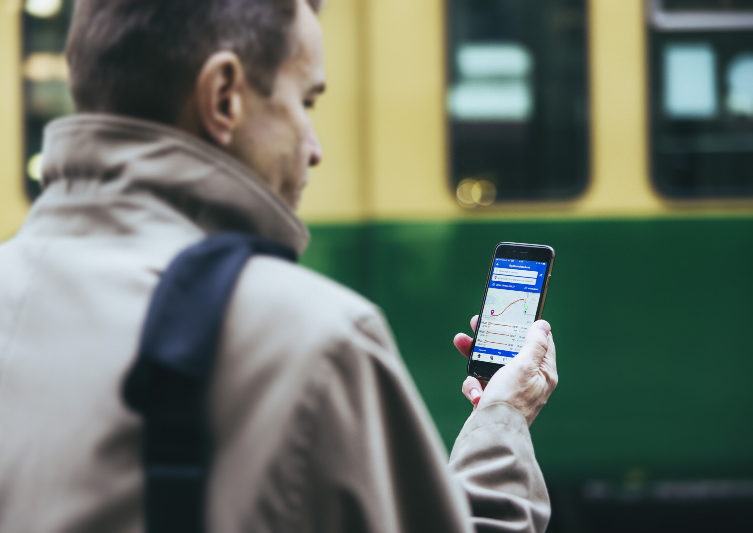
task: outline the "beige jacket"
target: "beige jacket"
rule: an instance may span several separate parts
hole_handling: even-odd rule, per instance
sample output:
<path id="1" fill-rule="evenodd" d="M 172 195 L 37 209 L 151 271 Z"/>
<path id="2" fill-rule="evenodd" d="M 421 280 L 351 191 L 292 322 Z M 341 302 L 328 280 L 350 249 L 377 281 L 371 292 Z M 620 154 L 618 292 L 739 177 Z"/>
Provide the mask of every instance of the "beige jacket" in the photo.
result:
<path id="1" fill-rule="evenodd" d="M 285 243 L 302 252 L 309 238 L 303 223 L 257 178 L 226 155 L 201 141 L 164 126 L 136 120 L 102 115 L 80 115 L 55 122 L 46 131 L 43 172 L 46 189 L 16 237 L 0 246 L 0 532 L 134 532 L 142 530 L 142 474 L 139 455 L 141 421 L 124 407 L 120 392 L 124 375 L 132 364 L 146 308 L 161 271 L 179 251 L 217 229 L 248 231 Z M 440 532 L 483 531 L 544 531 L 549 515 L 548 496 L 523 416 L 507 404 L 490 405 L 470 416 L 456 442 L 449 461 L 425 408 L 399 357 L 388 329 L 376 307 L 356 294 L 300 266 L 261 256 L 251 259 L 241 276 L 225 322 L 211 402 L 216 449 L 210 485 L 210 519 L 213 532 L 344 532 Z"/>

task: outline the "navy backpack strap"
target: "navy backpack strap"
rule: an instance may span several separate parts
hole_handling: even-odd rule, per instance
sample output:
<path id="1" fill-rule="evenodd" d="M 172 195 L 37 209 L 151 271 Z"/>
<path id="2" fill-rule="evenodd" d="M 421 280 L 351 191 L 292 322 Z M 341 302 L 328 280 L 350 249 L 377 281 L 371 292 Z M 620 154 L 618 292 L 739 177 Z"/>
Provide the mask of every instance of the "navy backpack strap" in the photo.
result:
<path id="1" fill-rule="evenodd" d="M 143 330 L 137 360 L 126 378 L 123 391 L 127 405 L 142 415 L 144 424 L 142 459 L 145 471 L 145 518 L 147 533 L 199 533 L 206 529 L 206 492 L 212 445 L 208 416 L 208 391 L 226 308 L 241 270 L 253 254 L 265 254 L 296 261 L 296 252 L 282 244 L 252 236 L 232 233 L 218 233 L 185 250 L 174 259 L 162 276 L 152 298 Z"/>

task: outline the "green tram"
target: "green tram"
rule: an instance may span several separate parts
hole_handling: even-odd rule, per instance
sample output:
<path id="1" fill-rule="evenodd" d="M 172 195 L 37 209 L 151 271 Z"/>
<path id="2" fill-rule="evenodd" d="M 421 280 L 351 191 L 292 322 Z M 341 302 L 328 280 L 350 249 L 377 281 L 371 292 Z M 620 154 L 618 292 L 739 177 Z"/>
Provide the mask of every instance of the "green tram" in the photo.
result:
<path id="1" fill-rule="evenodd" d="M 447 445 L 451 445 L 471 408 L 459 392 L 466 365 L 450 342 L 478 310 L 493 246 L 501 241 L 549 244 L 558 251 L 544 316 L 552 323 L 558 349 L 560 385 L 532 428 L 536 452 L 551 491 L 554 511 L 550 531 L 749 531 L 753 501 L 753 311 L 753 0 L 445 0 L 328 0 L 322 14 L 327 50 L 328 91 L 313 114 L 324 149 L 324 163 L 315 170 L 301 210 L 314 238 L 302 262 L 378 302 L 390 322 L 407 365 Z M 65 87 L 67 71 L 62 51 L 71 5 L 70 0 L 5 0 L 0 6 L 0 238 L 11 238 L 38 192 L 41 129 L 51 118 L 73 111 Z"/>

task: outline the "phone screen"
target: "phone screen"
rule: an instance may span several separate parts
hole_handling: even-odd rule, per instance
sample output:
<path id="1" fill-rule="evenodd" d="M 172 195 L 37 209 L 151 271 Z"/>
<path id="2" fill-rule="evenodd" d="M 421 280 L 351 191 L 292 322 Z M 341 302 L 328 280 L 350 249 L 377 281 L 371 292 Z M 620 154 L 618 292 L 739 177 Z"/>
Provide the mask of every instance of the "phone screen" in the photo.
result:
<path id="1" fill-rule="evenodd" d="M 547 263 L 543 262 L 515 259 L 495 258 L 482 310 L 477 327 L 477 334 L 471 360 L 502 365 L 506 364 L 520 352 L 529 327 L 535 322 L 546 279 Z"/>

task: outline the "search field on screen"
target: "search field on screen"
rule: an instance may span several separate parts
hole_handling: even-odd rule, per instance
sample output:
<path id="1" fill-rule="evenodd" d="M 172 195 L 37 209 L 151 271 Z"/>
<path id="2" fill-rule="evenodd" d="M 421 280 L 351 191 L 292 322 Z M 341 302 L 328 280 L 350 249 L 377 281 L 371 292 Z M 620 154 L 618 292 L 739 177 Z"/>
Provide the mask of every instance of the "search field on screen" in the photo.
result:
<path id="1" fill-rule="evenodd" d="M 522 270 L 502 268 L 495 268 L 493 273 L 497 275 L 508 276 L 524 277 L 529 278 L 538 278 L 538 272 L 534 271 L 526 270 Z"/>

